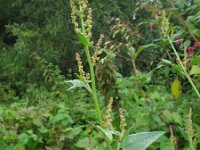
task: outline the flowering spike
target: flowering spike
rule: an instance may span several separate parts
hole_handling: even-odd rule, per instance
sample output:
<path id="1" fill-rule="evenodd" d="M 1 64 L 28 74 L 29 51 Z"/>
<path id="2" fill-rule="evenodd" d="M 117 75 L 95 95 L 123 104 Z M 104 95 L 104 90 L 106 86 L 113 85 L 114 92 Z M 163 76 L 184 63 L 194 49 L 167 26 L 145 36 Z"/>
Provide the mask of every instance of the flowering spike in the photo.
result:
<path id="1" fill-rule="evenodd" d="M 164 9 L 162 12 L 162 20 L 161 25 L 160 29 L 161 27 L 161 32 L 164 34 L 166 34 L 167 30 L 168 32 L 169 26 L 169 21 L 167 17 L 166 18 L 166 13 Z"/>
<path id="2" fill-rule="evenodd" d="M 81 76 L 85 76 L 85 71 L 83 70 L 82 61 L 79 54 L 80 53 L 76 53 L 76 59 L 78 64 L 79 72 Z"/>
<path id="3" fill-rule="evenodd" d="M 96 43 L 96 48 L 94 49 L 94 53 L 92 57 L 93 63 L 97 63 L 95 62 L 100 60 L 101 59 L 97 56 L 101 53 L 100 51 L 100 47 L 103 41 L 104 36 L 105 35 L 101 34 L 99 39 L 98 40 L 97 45 Z"/>
<path id="4" fill-rule="evenodd" d="M 102 117 L 106 120 L 103 122 L 103 124 L 105 127 L 111 125 L 112 120 L 111 115 L 112 110 L 113 98 L 111 97 L 107 106 L 106 113 L 107 114 Z"/>

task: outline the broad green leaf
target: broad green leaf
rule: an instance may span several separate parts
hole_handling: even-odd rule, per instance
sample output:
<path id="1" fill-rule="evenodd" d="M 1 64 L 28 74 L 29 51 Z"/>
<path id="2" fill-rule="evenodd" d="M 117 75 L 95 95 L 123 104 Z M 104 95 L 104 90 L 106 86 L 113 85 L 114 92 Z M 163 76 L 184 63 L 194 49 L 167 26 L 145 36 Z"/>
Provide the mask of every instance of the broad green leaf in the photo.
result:
<path id="1" fill-rule="evenodd" d="M 88 137 L 84 138 L 78 141 L 75 145 L 76 147 L 81 148 L 87 148 L 89 139 L 87 138 Z"/>
<path id="2" fill-rule="evenodd" d="M 18 145 L 18 150 L 25 150 L 25 146 L 21 144 Z"/>
<path id="3" fill-rule="evenodd" d="M 147 148 L 154 142 L 162 135 L 165 133 L 162 131 L 155 131 L 153 132 L 142 132 L 134 134 L 128 136 L 128 138 L 124 143 L 124 150 L 145 150 Z"/>
<path id="4" fill-rule="evenodd" d="M 189 47 L 191 45 L 191 41 L 190 40 L 186 40 L 184 43 L 184 47 Z"/>
<path id="5" fill-rule="evenodd" d="M 183 122 L 182 117 L 177 113 L 173 112 L 175 113 L 172 113 L 172 115 L 174 122 L 179 124 L 180 125 L 184 125 L 182 124 Z"/>
<path id="6" fill-rule="evenodd" d="M 24 133 L 20 134 L 18 137 L 19 143 L 23 144 L 23 145 L 27 144 L 30 137 L 28 134 Z"/>
<path id="7" fill-rule="evenodd" d="M 190 75 L 195 74 L 200 74 L 200 65 L 196 65 L 192 66 L 192 67 L 190 71 Z"/>
<path id="8" fill-rule="evenodd" d="M 68 89 L 66 90 L 68 91 L 74 88 L 80 87 L 84 87 L 85 88 L 90 92 L 92 92 L 92 91 L 88 83 L 84 83 L 84 82 L 78 79 L 76 79 L 67 81 L 64 82 L 71 83 L 74 85 Z"/>

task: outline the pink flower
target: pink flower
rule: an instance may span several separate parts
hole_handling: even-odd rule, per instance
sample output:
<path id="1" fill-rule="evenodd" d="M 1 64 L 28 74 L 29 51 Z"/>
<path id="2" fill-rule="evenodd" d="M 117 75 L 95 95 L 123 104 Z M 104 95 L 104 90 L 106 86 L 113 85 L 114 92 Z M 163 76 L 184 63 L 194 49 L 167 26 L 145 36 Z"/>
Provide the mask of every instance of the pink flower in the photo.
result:
<path id="1" fill-rule="evenodd" d="M 191 47 L 187 48 L 187 54 L 191 56 L 194 55 L 195 51 L 195 48 L 194 47 Z"/>
<path id="2" fill-rule="evenodd" d="M 195 41 L 193 45 L 194 50 L 195 49 L 199 48 L 199 42 Z"/>
<path id="3" fill-rule="evenodd" d="M 150 23 L 149 26 L 150 31 L 152 31 L 154 28 L 154 23 Z"/>
<path id="4" fill-rule="evenodd" d="M 175 40 L 175 45 L 178 46 L 180 45 L 180 41 L 179 37 L 176 37 Z"/>

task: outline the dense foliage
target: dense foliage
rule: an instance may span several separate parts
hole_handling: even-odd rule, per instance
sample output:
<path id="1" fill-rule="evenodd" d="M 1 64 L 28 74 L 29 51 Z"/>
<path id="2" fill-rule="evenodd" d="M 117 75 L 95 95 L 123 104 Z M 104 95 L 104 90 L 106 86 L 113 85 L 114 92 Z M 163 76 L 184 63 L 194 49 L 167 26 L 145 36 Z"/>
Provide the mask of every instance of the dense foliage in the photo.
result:
<path id="1" fill-rule="evenodd" d="M 151 150 L 159 149 L 164 150 L 187 149 L 191 150 L 200 149 L 200 66 L 200 2 L 196 0 L 168 0 L 164 1 L 154 0 L 98 0 L 94 1 L 80 0 L 28 0 L 0 0 L 0 107 L 0 150 L 62 150 L 66 149 L 73 150 L 85 149 L 89 150 L 120 149 L 130 150 L 134 149 L 143 150 L 147 148 Z"/>

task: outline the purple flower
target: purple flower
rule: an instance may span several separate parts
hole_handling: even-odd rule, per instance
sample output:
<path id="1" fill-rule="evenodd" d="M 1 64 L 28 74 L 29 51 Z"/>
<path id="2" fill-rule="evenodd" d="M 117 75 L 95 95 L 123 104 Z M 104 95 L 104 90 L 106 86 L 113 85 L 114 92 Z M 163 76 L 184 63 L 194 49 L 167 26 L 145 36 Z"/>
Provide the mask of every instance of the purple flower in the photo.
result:
<path id="1" fill-rule="evenodd" d="M 154 28 L 154 23 L 150 23 L 149 26 L 150 31 L 152 31 Z"/>
<path id="2" fill-rule="evenodd" d="M 180 41 L 179 37 L 176 37 L 175 40 L 175 45 L 178 46 L 180 45 Z"/>
<path id="3" fill-rule="evenodd" d="M 193 45 L 194 50 L 195 49 L 199 48 L 199 42 L 195 41 Z"/>
<path id="4" fill-rule="evenodd" d="M 187 54 L 191 56 L 194 55 L 195 51 L 195 48 L 194 47 L 191 47 L 187 48 Z"/>

